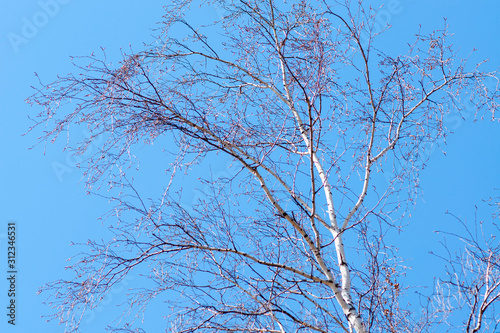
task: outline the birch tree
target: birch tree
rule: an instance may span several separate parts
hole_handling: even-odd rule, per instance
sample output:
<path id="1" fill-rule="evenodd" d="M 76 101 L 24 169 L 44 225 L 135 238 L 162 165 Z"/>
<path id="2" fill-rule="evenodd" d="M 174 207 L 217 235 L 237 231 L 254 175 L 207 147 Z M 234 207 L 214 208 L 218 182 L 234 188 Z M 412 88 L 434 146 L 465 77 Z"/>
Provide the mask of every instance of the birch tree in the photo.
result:
<path id="1" fill-rule="evenodd" d="M 192 1 L 170 0 L 155 42 L 141 51 L 125 53 L 119 65 L 110 64 L 104 53 L 75 59 L 76 72 L 48 85 L 41 83 L 29 101 L 42 107 L 34 129 L 44 128 L 40 141 L 54 140 L 71 126 L 84 126 L 91 135 L 74 147 L 81 155 L 98 138 L 104 138 L 97 153 L 88 159 L 85 173 L 89 189 L 107 183 L 121 192 L 110 197 L 116 204 L 117 215 L 106 220 L 115 236 L 106 241 L 89 241 L 83 254 L 72 261 L 75 278 L 71 281 L 56 281 L 45 286 L 55 317 L 66 323 L 66 332 L 78 331 L 84 312 L 96 306 L 109 289 L 135 270 L 148 270 L 147 287 L 129 293 L 130 308 L 141 313 L 152 299 L 166 297 L 167 332 L 428 332 L 441 322 L 437 313 L 416 303 L 401 303 L 408 287 L 397 281 L 404 273 L 404 258 L 399 258 L 388 234 L 403 227 L 409 207 L 418 194 L 418 174 L 426 160 L 426 147 L 448 134 L 442 120 L 449 112 L 458 112 L 472 105 L 477 112 L 494 118 L 499 96 L 494 81 L 497 75 L 456 56 L 446 24 L 431 33 L 418 33 L 403 54 L 388 54 L 377 42 L 378 31 L 374 30 L 376 10 L 355 1 L 199 1 L 204 5 L 220 7 L 225 14 L 210 26 L 200 27 L 186 18 Z M 126 173 L 136 145 L 166 142 L 165 171 L 170 177 L 162 197 L 150 202 L 144 199 Z M 182 191 L 174 190 L 181 173 L 191 173 L 194 165 L 206 165 L 219 156 L 230 158 L 232 177 L 202 180 L 210 190 L 190 208 L 182 204 Z M 113 331 L 140 331 L 130 323 Z"/>
<path id="2" fill-rule="evenodd" d="M 500 324 L 500 314 L 495 309 L 500 298 L 500 245 L 497 238 L 500 232 L 497 220 L 500 212 L 500 198 L 496 197 L 488 200 L 490 206 L 494 207 L 493 213 L 490 219 L 483 220 L 478 218 L 478 207 L 476 206 L 475 219 L 471 222 L 448 212 L 458 223 L 459 227 L 452 231 L 440 231 L 450 237 L 457 238 L 463 243 L 463 247 L 454 251 L 444 242 L 445 248 L 444 255 L 438 255 L 446 264 L 446 275 L 439 280 L 436 296 L 436 304 L 441 310 L 450 326 L 454 329 L 469 333 L 497 331 Z M 483 204 L 480 210 L 486 210 Z"/>

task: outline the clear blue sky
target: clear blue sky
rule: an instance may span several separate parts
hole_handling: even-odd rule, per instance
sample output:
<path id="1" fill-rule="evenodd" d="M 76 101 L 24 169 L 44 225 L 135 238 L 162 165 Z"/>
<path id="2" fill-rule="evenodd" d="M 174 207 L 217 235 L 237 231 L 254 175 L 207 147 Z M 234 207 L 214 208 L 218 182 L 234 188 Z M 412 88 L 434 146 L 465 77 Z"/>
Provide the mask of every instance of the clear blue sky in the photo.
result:
<path id="1" fill-rule="evenodd" d="M 66 259 L 77 253 L 77 248 L 68 246 L 70 242 L 84 242 L 89 238 L 99 238 L 105 231 L 97 218 L 109 209 L 105 200 L 86 194 L 81 179 L 82 171 L 74 167 L 74 159 L 69 151 L 62 151 L 64 139 L 53 145 L 48 144 L 44 155 L 42 144 L 29 151 L 41 131 L 22 136 L 32 124 L 27 117 L 41 111 L 28 105 L 23 101 L 33 92 L 29 86 L 37 84 L 33 73 L 37 72 L 45 82 L 54 80 L 57 74 L 63 75 L 73 71 L 69 56 L 87 55 L 105 46 L 111 61 L 117 61 L 120 48 L 140 50 L 143 42 L 150 42 L 153 29 L 163 14 L 162 1 L 124 1 L 26 0 L 22 1 L 3 1 L 0 16 L 0 162 L 1 206 L 0 235 L 0 332 L 63 332 L 63 328 L 55 322 L 46 323 L 40 316 L 50 312 L 42 303 L 45 297 L 36 295 L 37 289 L 45 283 L 65 276 Z M 440 265 L 427 253 L 438 238 L 432 231 L 445 228 L 453 221 L 443 213 L 447 210 L 473 219 L 474 205 L 494 194 L 493 188 L 500 188 L 500 124 L 488 122 L 473 123 L 469 120 L 454 122 L 455 134 L 449 137 L 445 156 L 437 150 L 431 155 L 427 167 L 422 173 L 421 182 L 424 193 L 411 217 L 408 233 L 400 237 L 401 255 L 414 258 L 410 275 L 414 279 L 430 284 Z M 383 19 L 393 26 L 377 47 L 392 51 L 402 48 L 418 29 L 420 23 L 425 30 L 442 27 L 442 18 L 447 17 L 450 30 L 455 33 L 455 46 L 460 47 L 464 55 L 474 47 L 478 48 L 478 58 L 490 58 L 489 70 L 500 66 L 499 20 L 500 2 L 493 0 L 480 0 L 472 2 L 467 0 L 392 0 L 392 13 Z M 18 221 L 18 325 L 13 329 L 6 323 L 5 308 L 7 301 L 5 234 L 8 220 Z M 99 311 L 94 312 L 92 318 L 86 317 L 82 332 L 103 332 L 103 326 L 114 313 L 115 306 L 122 300 L 127 286 L 115 290 Z M 11 43 L 12 33 L 25 38 L 21 44 Z M 216 173 L 224 169 L 222 165 L 213 164 L 212 171 Z M 37 30 L 29 30 L 26 25 L 34 22 L 38 24 Z M 46 7 L 42 3 L 57 3 L 58 7 Z M 217 15 L 215 10 L 204 15 Z M 135 286 L 132 276 L 129 286 Z M 63 173 L 58 175 L 54 167 Z"/>

